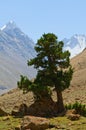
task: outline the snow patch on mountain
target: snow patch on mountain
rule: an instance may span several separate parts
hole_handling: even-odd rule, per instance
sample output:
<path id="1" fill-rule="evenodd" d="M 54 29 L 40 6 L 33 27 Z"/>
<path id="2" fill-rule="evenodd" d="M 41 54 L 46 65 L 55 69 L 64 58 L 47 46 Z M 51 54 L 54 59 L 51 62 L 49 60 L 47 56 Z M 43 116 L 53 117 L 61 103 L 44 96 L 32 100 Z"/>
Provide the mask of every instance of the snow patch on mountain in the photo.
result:
<path id="1" fill-rule="evenodd" d="M 64 50 L 69 50 L 71 54 L 71 57 L 73 57 L 80 53 L 81 52 L 86 48 L 86 36 L 84 35 L 77 35 L 77 34 L 73 36 L 69 39 L 65 38 L 63 39 L 64 45 Z"/>
<path id="2" fill-rule="evenodd" d="M 4 25 L 1 29 L 1 31 L 5 29 L 6 27 L 6 25 Z"/>

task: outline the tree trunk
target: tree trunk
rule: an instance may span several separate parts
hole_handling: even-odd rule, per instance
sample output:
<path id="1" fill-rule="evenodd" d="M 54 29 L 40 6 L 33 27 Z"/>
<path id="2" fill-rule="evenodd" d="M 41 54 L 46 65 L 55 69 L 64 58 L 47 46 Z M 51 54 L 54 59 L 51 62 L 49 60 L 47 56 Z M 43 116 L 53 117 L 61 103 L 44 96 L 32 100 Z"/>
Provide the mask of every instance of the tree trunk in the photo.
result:
<path id="1" fill-rule="evenodd" d="M 65 109 L 63 102 L 62 92 L 56 89 L 57 96 L 57 100 L 58 112 L 59 113 L 63 112 Z"/>

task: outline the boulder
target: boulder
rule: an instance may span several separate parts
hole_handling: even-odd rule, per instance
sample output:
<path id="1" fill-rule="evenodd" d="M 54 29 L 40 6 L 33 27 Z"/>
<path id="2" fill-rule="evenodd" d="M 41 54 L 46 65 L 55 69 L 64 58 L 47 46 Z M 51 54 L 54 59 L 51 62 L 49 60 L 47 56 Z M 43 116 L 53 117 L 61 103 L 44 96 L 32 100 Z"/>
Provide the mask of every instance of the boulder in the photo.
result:
<path id="1" fill-rule="evenodd" d="M 78 114 L 69 114 L 67 118 L 73 121 L 78 120 L 80 119 L 80 115 Z"/>
<path id="2" fill-rule="evenodd" d="M 66 113 L 67 118 L 73 121 L 78 120 L 79 120 L 80 116 L 80 115 L 76 113 L 78 112 L 74 109 L 70 110 L 69 109 Z"/>
<path id="3" fill-rule="evenodd" d="M 8 114 L 9 113 L 5 112 L 1 107 L 0 110 L 0 116 L 7 116 Z"/>
<path id="4" fill-rule="evenodd" d="M 15 130 L 21 130 L 21 126 L 19 126 L 21 125 L 17 126 L 16 125 Z"/>
<path id="5" fill-rule="evenodd" d="M 70 109 L 72 110 L 67 110 L 66 113 L 66 115 L 75 114 L 77 114 L 77 111 L 74 109 Z"/>
<path id="6" fill-rule="evenodd" d="M 21 129 L 26 130 L 44 130 L 49 128 L 49 120 L 45 118 L 32 116 L 25 116 L 22 121 L 21 125 Z"/>
<path id="7" fill-rule="evenodd" d="M 22 104 L 20 105 L 14 106 L 13 111 L 12 109 L 11 115 L 16 116 L 23 116 L 27 114 L 28 108 L 26 104 Z"/>

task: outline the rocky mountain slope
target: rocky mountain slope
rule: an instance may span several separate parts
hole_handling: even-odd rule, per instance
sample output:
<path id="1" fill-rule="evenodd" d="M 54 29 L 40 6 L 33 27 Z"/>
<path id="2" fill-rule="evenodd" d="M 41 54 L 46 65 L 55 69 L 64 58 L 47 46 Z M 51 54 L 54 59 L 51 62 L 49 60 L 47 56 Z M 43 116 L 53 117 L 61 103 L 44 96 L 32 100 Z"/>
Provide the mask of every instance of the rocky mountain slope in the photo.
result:
<path id="1" fill-rule="evenodd" d="M 19 78 L 21 74 L 29 76 L 31 78 L 35 76 L 35 70 L 31 67 L 28 68 L 27 64 L 27 60 L 35 56 L 34 47 L 34 42 L 25 34 L 19 29 L 13 21 L 10 21 L 10 22 L 3 26 L 0 30 L 0 93 L 7 91 L 9 89 L 16 87 L 16 84 L 19 79 Z"/>

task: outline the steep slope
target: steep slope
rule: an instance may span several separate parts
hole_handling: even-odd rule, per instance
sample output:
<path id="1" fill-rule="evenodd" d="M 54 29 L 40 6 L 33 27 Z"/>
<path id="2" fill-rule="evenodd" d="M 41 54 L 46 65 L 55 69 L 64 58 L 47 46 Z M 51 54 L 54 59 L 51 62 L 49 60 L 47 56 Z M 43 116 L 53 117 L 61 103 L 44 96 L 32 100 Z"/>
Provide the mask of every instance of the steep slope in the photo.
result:
<path id="1" fill-rule="evenodd" d="M 77 34 L 73 36 L 69 39 L 65 38 L 63 40 L 64 44 L 64 48 L 65 50 L 69 50 L 71 54 L 71 57 L 73 57 L 77 55 L 78 54 L 83 51 L 84 48 L 85 50 L 86 46 L 86 36 L 84 35 L 77 35 Z"/>
<path id="2" fill-rule="evenodd" d="M 70 83 L 74 86 L 85 86 L 86 88 L 86 49 L 84 49 L 82 53 L 81 53 L 75 57 L 71 59 L 71 63 L 74 69 L 74 73 L 72 83 Z"/>
<path id="3" fill-rule="evenodd" d="M 85 104 L 86 104 L 86 49 L 84 49 L 83 52 L 71 59 L 71 63 L 74 69 L 73 80 L 72 78 L 71 84 L 69 88 L 70 89 L 66 89 L 63 94 L 64 100 L 65 101 L 67 102 L 65 103 L 69 103 L 77 101 L 82 103 Z"/>
<path id="4" fill-rule="evenodd" d="M 0 30 L 0 93 L 4 92 L 12 88 L 16 87 L 16 84 L 19 79 L 19 78 L 21 74 L 29 76 L 31 78 L 33 78 L 35 75 L 35 70 L 31 67 L 28 68 L 27 64 L 27 60 L 35 56 L 34 48 L 34 44 L 32 40 L 19 29 L 14 22 L 10 21 L 10 22 L 3 26 Z"/>

